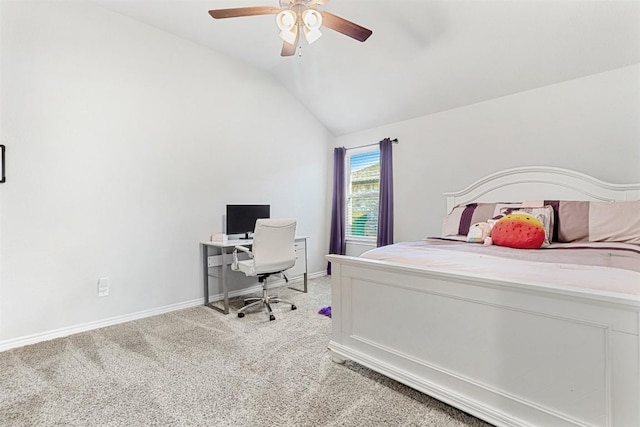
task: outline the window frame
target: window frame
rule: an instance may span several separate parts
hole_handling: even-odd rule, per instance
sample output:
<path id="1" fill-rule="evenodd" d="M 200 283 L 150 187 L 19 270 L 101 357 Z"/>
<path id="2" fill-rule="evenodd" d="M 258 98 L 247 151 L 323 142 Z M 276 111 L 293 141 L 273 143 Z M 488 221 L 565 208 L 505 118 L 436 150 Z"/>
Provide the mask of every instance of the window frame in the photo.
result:
<path id="1" fill-rule="evenodd" d="M 378 153 L 378 164 L 380 161 L 380 149 L 378 145 L 372 146 L 362 147 L 348 150 L 345 155 L 345 200 L 344 199 L 345 207 L 344 219 L 345 223 L 345 242 L 375 243 L 377 240 L 377 222 L 375 228 L 376 235 L 372 236 L 362 236 L 350 234 L 353 226 L 350 216 L 351 211 L 350 206 L 350 201 L 352 200 L 353 196 L 350 190 L 352 188 L 351 184 L 352 180 L 351 163 L 351 158 L 357 155 L 361 155 L 365 153 Z M 380 173 L 378 174 L 378 185 L 376 205 L 376 210 L 379 209 Z"/>

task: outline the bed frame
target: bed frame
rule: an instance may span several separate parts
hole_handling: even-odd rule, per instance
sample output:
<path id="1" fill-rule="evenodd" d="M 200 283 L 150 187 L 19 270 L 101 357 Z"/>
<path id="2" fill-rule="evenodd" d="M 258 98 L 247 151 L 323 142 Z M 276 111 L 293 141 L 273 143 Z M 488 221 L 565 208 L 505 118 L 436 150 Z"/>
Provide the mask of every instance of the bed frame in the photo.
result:
<path id="1" fill-rule="evenodd" d="M 640 297 L 612 296 L 581 290 L 552 289 L 534 284 L 482 279 L 456 272 L 445 272 L 347 256 L 327 255 L 332 265 L 332 336 L 329 346 L 333 360 L 339 363 L 351 360 L 498 426 L 640 426 Z M 640 199 L 640 184 L 628 185 L 610 184 L 570 170 L 546 167 L 525 167 L 506 170 L 482 178 L 460 192 L 446 193 L 448 210 L 460 203 L 535 200 L 601 200 L 620 201 Z"/>

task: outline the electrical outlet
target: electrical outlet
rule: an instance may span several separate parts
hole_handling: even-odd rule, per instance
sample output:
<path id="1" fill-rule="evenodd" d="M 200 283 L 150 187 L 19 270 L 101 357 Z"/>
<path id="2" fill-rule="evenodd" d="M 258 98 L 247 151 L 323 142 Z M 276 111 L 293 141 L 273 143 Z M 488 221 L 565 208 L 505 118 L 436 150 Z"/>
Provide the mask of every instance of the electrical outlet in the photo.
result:
<path id="1" fill-rule="evenodd" d="M 107 278 L 100 278 L 98 281 L 98 296 L 101 297 L 108 296 L 109 294 L 109 279 Z"/>

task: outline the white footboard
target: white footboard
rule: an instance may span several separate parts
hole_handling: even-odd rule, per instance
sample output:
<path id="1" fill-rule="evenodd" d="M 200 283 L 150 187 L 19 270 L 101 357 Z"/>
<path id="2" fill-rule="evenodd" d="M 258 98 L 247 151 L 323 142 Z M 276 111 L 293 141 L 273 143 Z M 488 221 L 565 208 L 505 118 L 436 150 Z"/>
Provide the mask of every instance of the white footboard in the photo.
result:
<path id="1" fill-rule="evenodd" d="M 359 258 L 330 255 L 326 258 L 332 263 L 332 337 L 329 346 L 336 360 L 349 359 L 498 426 L 640 426 L 640 307 L 637 300 L 597 296 L 578 292 L 550 290 L 535 286 L 477 279 L 469 276 L 426 270 Z"/>

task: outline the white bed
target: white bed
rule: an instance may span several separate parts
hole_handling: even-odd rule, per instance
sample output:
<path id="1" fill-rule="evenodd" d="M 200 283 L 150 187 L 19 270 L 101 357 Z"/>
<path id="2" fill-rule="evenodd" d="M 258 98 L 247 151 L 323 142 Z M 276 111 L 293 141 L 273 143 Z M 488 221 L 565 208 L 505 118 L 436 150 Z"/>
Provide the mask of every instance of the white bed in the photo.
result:
<path id="1" fill-rule="evenodd" d="M 332 336 L 329 347 L 336 362 L 352 360 L 498 426 L 640 426 L 640 296 L 632 291 L 599 289 L 588 286 L 553 286 L 534 276 L 525 279 L 501 278 L 436 266 L 426 267 L 411 263 L 332 255 L 326 257 L 332 264 Z M 632 201 L 640 199 L 640 184 L 624 185 L 610 184 L 570 170 L 545 167 L 526 167 L 506 170 L 483 178 L 461 191 L 446 194 L 449 212 L 454 206 L 475 202 L 538 200 Z M 640 273 L 608 276 L 627 281 L 640 292 Z"/>

